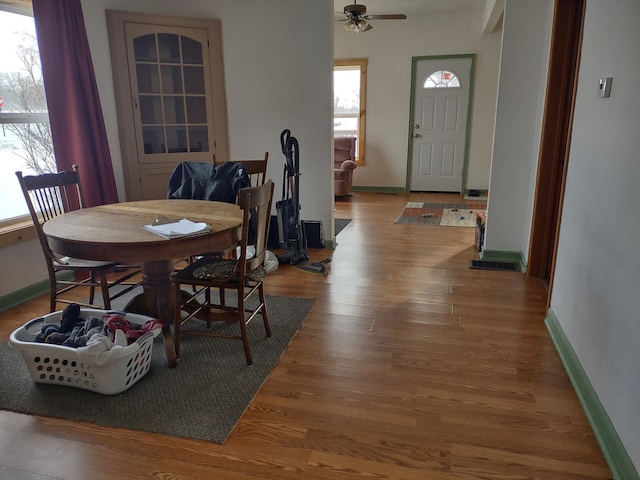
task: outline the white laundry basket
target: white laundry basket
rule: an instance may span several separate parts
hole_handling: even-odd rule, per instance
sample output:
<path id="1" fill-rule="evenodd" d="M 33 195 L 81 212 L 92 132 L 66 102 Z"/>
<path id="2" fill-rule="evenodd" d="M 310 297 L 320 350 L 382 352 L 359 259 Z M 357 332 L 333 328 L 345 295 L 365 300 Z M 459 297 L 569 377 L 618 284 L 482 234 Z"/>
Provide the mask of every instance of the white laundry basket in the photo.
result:
<path id="1" fill-rule="evenodd" d="M 88 361 L 86 356 L 81 355 L 76 348 L 44 343 L 38 343 L 34 341 L 42 326 L 47 323 L 60 323 L 62 311 L 57 311 L 32 320 L 12 333 L 9 340 L 10 345 L 21 352 L 26 365 L 33 380 L 38 383 L 55 384 L 85 389 L 108 395 L 121 393 L 129 388 L 147 373 L 150 366 L 154 337 L 162 330 L 158 328 L 145 333 L 132 344 L 122 349 L 119 355 L 113 355 L 103 365 L 93 364 Z M 122 315 L 128 322 L 141 326 L 153 318 L 138 314 L 82 308 L 80 312 L 80 319 L 92 317 L 101 318 L 105 315 L 114 313 Z"/>

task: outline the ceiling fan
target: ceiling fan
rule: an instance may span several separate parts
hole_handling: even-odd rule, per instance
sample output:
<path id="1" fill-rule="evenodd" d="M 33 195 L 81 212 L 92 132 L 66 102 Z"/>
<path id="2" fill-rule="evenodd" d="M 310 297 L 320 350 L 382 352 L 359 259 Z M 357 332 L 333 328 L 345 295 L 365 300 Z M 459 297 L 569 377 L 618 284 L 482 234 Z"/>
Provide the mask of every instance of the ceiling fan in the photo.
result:
<path id="1" fill-rule="evenodd" d="M 370 30 L 374 27 L 369 22 L 369 20 L 400 19 L 405 19 L 407 18 L 405 14 L 393 14 L 371 15 L 367 15 L 366 5 L 357 4 L 356 1 L 351 6 L 351 4 L 344 7 L 344 13 L 346 17 L 343 21 L 343 26 L 346 30 L 351 31 L 356 33 Z"/>

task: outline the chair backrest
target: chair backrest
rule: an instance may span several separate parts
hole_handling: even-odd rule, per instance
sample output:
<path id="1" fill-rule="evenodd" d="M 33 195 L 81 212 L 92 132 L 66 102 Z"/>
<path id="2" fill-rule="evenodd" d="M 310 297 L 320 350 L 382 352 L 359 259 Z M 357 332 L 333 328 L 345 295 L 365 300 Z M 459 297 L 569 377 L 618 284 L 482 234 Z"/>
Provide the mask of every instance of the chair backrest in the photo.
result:
<path id="1" fill-rule="evenodd" d="M 240 268 L 246 268 L 242 273 L 253 270 L 264 264 L 267 247 L 268 233 L 270 222 L 274 184 L 272 180 L 269 180 L 263 184 L 252 187 L 244 188 L 239 191 L 237 203 L 243 211 L 243 219 L 241 241 L 241 254 L 239 260 Z M 246 258 L 246 249 L 249 244 L 254 245 L 255 249 L 255 256 L 251 258 L 247 263 Z"/>
<path id="2" fill-rule="evenodd" d="M 47 173 L 39 175 L 30 175 L 24 176 L 20 170 L 16 172 L 29 212 L 45 255 L 52 259 L 57 258 L 50 249 L 42 228 L 43 223 L 66 212 L 84 207 L 84 198 L 77 165 L 73 165 L 73 170 L 54 173 Z"/>
<path id="3" fill-rule="evenodd" d="M 252 187 L 264 184 L 266 180 L 266 173 L 269 153 L 265 151 L 263 159 L 255 160 L 232 160 L 235 162 L 242 164 L 250 178 Z M 218 162 L 213 153 L 212 157 L 214 165 L 221 165 L 227 162 Z"/>
<path id="4" fill-rule="evenodd" d="M 344 137 L 334 137 L 334 168 L 340 168 L 341 163 L 346 160 L 351 160 L 355 161 L 355 153 L 356 137 L 350 136 Z"/>

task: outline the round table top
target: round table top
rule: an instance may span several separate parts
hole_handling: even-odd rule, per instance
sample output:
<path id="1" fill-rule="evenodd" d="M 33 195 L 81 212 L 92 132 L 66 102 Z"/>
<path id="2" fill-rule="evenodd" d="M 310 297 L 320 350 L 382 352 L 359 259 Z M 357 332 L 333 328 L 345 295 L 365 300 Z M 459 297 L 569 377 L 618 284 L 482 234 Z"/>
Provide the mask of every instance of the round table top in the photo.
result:
<path id="1" fill-rule="evenodd" d="M 236 204 L 203 200 L 165 199 L 127 202 L 104 205 L 71 211 L 48 221 L 42 226 L 53 251 L 59 254 L 83 259 L 112 261 L 113 260 L 135 262 L 144 261 L 163 260 L 197 254 L 202 252 L 222 250 L 231 246 L 237 241 L 242 220 L 242 212 Z M 204 222 L 211 228 L 210 232 L 194 235 L 168 239 L 145 229 L 144 225 L 152 224 L 159 216 L 171 222 L 186 218 L 194 222 Z"/>

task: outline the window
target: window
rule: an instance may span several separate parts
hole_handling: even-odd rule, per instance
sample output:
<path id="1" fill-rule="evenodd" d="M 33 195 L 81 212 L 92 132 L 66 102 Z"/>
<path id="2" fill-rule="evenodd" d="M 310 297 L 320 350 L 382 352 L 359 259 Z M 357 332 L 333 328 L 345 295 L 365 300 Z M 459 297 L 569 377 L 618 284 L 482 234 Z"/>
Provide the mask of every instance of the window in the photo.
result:
<path id="1" fill-rule="evenodd" d="M 21 170 L 26 174 L 36 174 L 56 170 L 39 55 L 33 18 L 27 15 L 0 9 L 0 43 L 3 47 L 0 51 L 0 173 L 5 180 L 3 187 L 0 191 L 0 227 L 23 219 L 29 213 L 14 171 Z"/>
<path id="2" fill-rule="evenodd" d="M 445 70 L 442 70 L 431 73 L 423 83 L 423 89 L 444 88 L 460 88 L 460 83 L 458 77 L 455 73 Z"/>
<path id="3" fill-rule="evenodd" d="M 334 65 L 333 77 L 334 115 L 334 136 L 356 136 L 356 163 L 364 165 L 366 94 L 366 75 L 367 59 L 352 59 L 350 60 L 335 60 Z"/>

